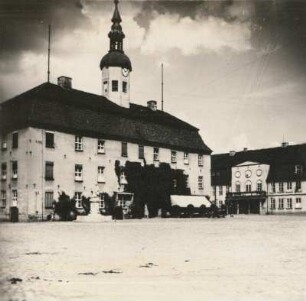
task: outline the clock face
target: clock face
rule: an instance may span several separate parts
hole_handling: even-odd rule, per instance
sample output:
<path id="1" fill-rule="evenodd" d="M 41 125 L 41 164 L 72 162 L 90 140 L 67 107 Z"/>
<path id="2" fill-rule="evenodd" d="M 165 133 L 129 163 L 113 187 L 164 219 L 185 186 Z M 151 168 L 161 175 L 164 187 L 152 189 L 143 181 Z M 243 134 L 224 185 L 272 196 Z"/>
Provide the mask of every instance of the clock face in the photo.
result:
<path id="1" fill-rule="evenodd" d="M 245 177 L 248 178 L 250 178 L 252 174 L 251 170 L 247 170 L 245 173 Z"/>
<path id="2" fill-rule="evenodd" d="M 123 68 L 122 71 L 122 75 L 126 77 L 127 77 L 129 73 L 129 69 L 125 68 Z"/>
<path id="3" fill-rule="evenodd" d="M 262 174 L 262 170 L 260 169 L 259 168 L 256 172 L 257 176 L 261 176 Z"/>
<path id="4" fill-rule="evenodd" d="M 238 179 L 241 175 L 240 171 L 236 171 L 235 175 Z"/>

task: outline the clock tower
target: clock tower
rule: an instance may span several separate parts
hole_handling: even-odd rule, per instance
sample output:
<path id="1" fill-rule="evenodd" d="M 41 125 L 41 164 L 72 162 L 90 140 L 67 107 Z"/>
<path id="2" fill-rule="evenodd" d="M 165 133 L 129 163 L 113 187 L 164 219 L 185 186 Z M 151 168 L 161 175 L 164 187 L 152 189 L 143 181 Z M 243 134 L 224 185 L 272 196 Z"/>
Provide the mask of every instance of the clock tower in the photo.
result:
<path id="1" fill-rule="evenodd" d="M 100 64 L 100 68 L 102 72 L 102 95 L 117 104 L 123 107 L 129 108 L 130 100 L 130 73 L 132 70 L 132 68 L 130 60 L 123 50 L 123 40 L 125 37 L 120 24 L 122 20 L 121 19 L 118 7 L 118 0 L 114 0 L 115 6 L 114 12 L 113 16 L 111 20 L 113 24 L 112 23 L 111 29 L 108 35 L 110 42 L 110 47 L 108 52 L 101 60 Z"/>

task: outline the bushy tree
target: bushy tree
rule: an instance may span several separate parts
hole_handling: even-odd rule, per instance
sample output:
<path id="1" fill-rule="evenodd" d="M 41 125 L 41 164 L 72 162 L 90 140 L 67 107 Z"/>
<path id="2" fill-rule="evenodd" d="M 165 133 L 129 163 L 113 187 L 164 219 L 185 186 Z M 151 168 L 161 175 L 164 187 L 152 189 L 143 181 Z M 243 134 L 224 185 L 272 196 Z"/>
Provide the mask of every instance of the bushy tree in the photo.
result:
<path id="1" fill-rule="evenodd" d="M 61 221 L 68 221 L 75 220 L 77 214 L 75 206 L 76 203 L 74 199 L 70 199 L 70 197 L 63 192 L 62 192 L 59 197 L 58 202 L 55 202 L 54 205 L 54 214 L 58 215 Z"/>

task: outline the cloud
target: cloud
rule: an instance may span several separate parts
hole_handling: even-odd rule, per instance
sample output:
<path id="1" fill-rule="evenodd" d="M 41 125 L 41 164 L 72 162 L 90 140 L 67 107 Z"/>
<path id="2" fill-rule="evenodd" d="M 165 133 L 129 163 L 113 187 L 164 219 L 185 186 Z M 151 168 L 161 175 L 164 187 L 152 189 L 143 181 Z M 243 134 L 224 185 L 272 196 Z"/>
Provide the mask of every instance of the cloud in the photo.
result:
<path id="1" fill-rule="evenodd" d="M 179 49 L 185 55 L 191 55 L 199 53 L 202 50 L 214 51 L 219 52 L 226 49 L 230 49 L 239 52 L 246 51 L 251 49 L 250 39 L 251 35 L 249 24 L 245 22 L 227 22 L 223 19 L 215 17 L 199 18 L 193 19 L 189 17 L 182 18 L 177 14 L 168 14 L 158 15 L 156 14 L 155 18 L 151 21 L 149 29 L 147 30 L 145 39 L 141 47 L 142 54 L 153 54 L 156 52 L 164 53 L 172 49 Z"/>

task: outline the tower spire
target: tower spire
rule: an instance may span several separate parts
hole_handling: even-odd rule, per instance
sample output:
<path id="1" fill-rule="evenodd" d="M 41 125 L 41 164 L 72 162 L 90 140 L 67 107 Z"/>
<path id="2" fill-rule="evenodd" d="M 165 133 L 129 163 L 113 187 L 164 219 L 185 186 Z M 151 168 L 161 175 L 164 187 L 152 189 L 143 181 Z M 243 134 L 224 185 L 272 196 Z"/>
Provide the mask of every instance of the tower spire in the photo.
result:
<path id="1" fill-rule="evenodd" d="M 122 28 L 120 24 L 122 20 L 120 14 L 118 6 L 119 1 L 118 0 L 114 0 L 115 6 L 115 7 L 112 19 L 111 18 L 112 23 L 111 30 L 108 35 L 110 39 L 110 47 L 109 51 L 116 51 L 123 52 L 123 40 L 125 37 L 124 32 L 123 34 Z"/>

